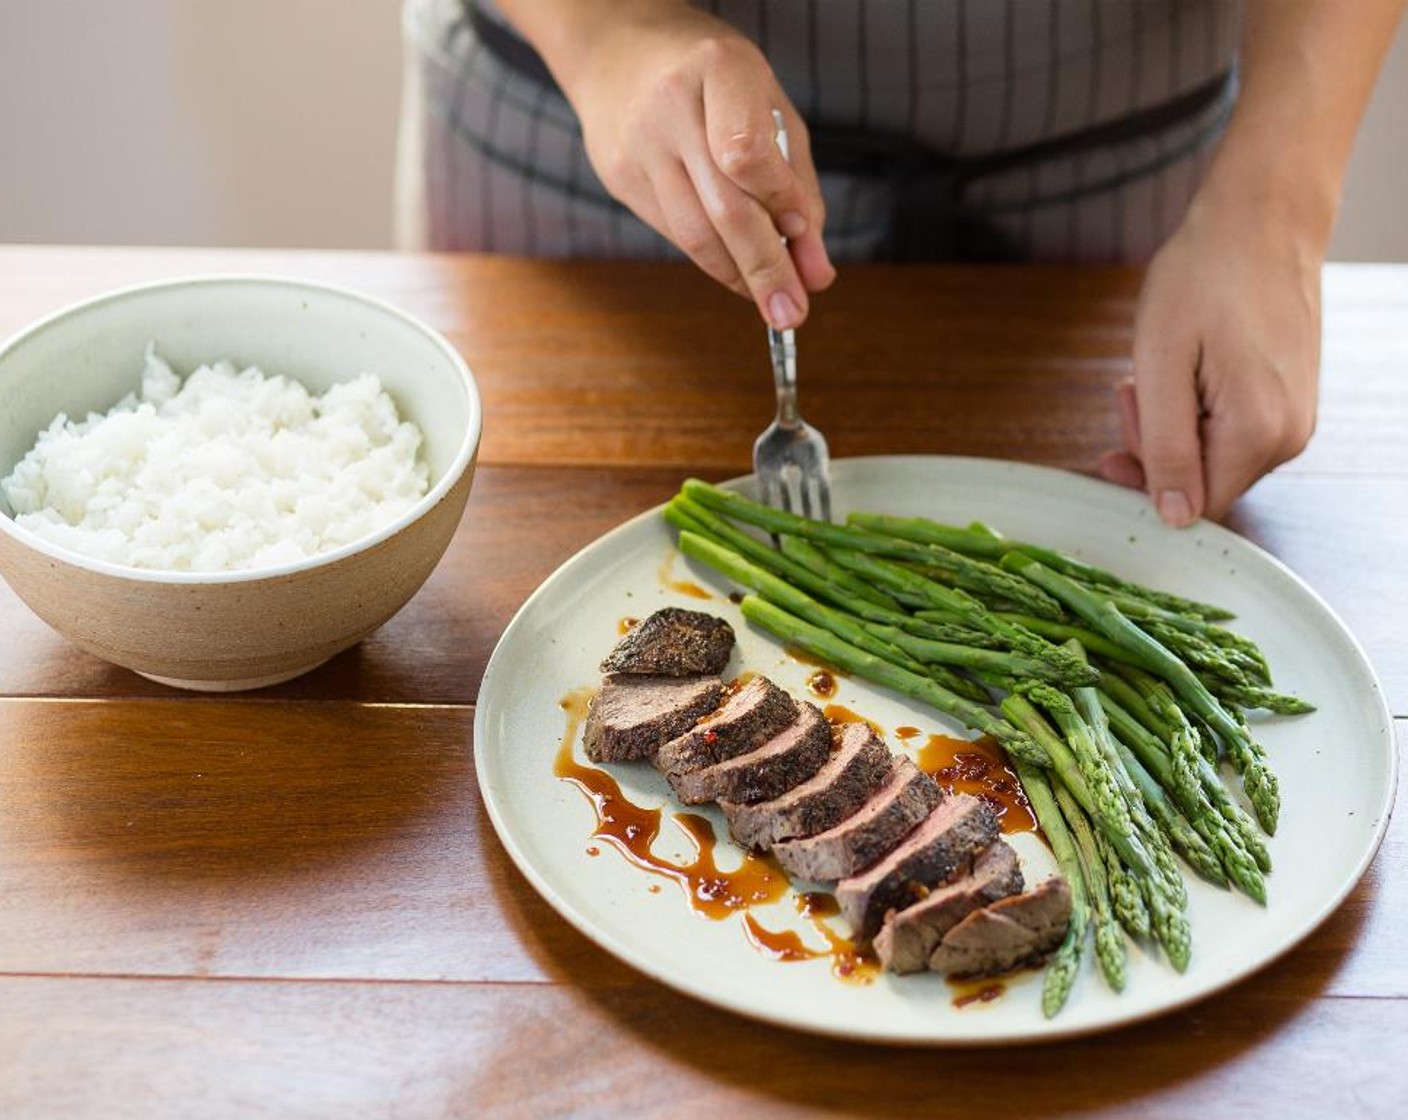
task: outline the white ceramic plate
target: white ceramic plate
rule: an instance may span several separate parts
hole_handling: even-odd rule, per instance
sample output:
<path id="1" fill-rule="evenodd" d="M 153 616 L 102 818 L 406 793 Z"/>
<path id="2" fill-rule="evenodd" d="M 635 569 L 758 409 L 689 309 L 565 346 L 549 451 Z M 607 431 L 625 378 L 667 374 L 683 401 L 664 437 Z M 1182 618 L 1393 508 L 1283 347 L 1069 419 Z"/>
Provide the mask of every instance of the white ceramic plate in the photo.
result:
<path id="1" fill-rule="evenodd" d="M 996 1000 L 956 1007 L 953 988 L 938 976 L 889 977 L 861 986 L 836 980 L 826 959 L 781 963 L 752 948 L 736 915 L 720 922 L 695 915 L 675 886 L 632 865 L 609 843 L 589 841 L 596 815 L 579 789 L 553 776 L 552 763 L 567 722 L 558 701 L 571 690 L 598 683 L 597 664 L 618 638 L 620 621 L 673 603 L 728 617 L 740 636 L 733 666 L 760 671 L 800 696 L 811 667 L 792 661 L 772 639 L 744 623 L 719 577 L 674 555 L 672 529 L 652 510 L 610 532 L 563 565 L 525 604 L 506 630 L 487 668 L 475 719 L 477 776 L 494 826 L 516 865 L 559 913 L 608 951 L 665 984 L 741 1014 L 808 1031 L 885 1042 L 940 1045 L 1011 1043 L 1084 1034 L 1148 1018 L 1214 993 L 1266 964 L 1299 942 L 1337 907 L 1365 871 L 1386 829 L 1397 775 L 1390 716 L 1372 669 L 1351 634 L 1321 599 L 1282 564 L 1235 534 L 1209 523 L 1179 532 L 1163 528 L 1140 496 L 1075 474 L 1001 461 L 932 457 L 875 457 L 834 463 L 834 503 L 838 518 L 853 509 L 925 515 L 956 524 L 979 518 L 1008 535 L 1057 547 L 1134 579 L 1232 608 L 1235 627 L 1258 641 L 1270 659 L 1278 688 L 1313 699 L 1319 710 L 1306 718 L 1258 720 L 1258 732 L 1282 781 L 1283 806 L 1266 909 L 1189 876 L 1194 949 L 1190 970 L 1179 976 L 1162 960 L 1131 948 L 1126 992 L 1117 996 L 1106 987 L 1088 954 L 1066 1008 L 1050 1022 L 1039 1012 L 1040 973 L 1023 974 Z M 901 725 L 968 737 L 944 717 L 856 680 L 843 680 L 835 699 L 890 731 Z M 673 806 L 664 783 L 647 764 L 610 766 L 626 795 L 641 805 Z M 654 851 L 674 860 L 692 858 L 694 848 L 667 822 Z M 777 929 L 794 919 L 786 901 L 753 912 L 764 926 Z M 1020 847 L 1032 880 L 1050 866 L 1046 851 L 1033 842 Z M 671 589 L 670 581 L 691 580 L 715 592 L 708 603 Z M 721 866 L 738 857 L 726 838 L 719 845 Z"/>

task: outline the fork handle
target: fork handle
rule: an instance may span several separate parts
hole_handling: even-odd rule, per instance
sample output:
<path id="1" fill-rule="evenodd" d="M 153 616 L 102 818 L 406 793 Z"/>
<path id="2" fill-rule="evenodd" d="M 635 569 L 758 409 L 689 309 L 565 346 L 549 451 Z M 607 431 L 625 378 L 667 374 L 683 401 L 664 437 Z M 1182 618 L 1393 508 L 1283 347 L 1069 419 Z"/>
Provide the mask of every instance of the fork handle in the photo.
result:
<path id="1" fill-rule="evenodd" d="M 769 327 L 767 332 L 776 388 L 778 412 L 777 421 L 783 427 L 796 427 L 800 421 L 797 404 L 796 369 L 796 346 L 794 329 L 779 330 Z M 775 137 L 777 145 L 785 161 L 791 161 L 787 131 L 782 113 L 774 108 L 772 114 L 775 127 Z M 787 244 L 785 236 L 782 243 Z"/>
<path id="2" fill-rule="evenodd" d="M 790 428 L 798 426 L 800 420 L 797 403 L 797 378 L 795 334 L 792 328 L 780 331 L 768 327 L 768 338 L 777 398 L 777 421 L 781 426 Z"/>

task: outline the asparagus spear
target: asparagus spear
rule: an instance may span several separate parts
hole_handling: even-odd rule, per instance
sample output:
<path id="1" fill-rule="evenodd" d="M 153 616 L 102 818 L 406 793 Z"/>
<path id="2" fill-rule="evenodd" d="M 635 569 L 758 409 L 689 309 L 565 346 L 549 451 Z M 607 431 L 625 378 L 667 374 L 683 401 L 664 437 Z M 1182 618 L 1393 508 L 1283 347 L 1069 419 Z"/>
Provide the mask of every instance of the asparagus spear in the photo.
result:
<path id="1" fill-rule="evenodd" d="M 1088 819 L 1069 791 L 1058 784 L 1053 791 L 1062 815 L 1075 839 L 1079 858 L 1089 897 L 1093 920 L 1096 955 L 1107 981 L 1116 992 L 1123 991 L 1126 982 L 1124 937 L 1114 912 L 1106 870 Z"/>
<path id="2" fill-rule="evenodd" d="M 1232 614 L 1222 608 L 1182 598 L 1160 590 L 1146 587 L 1124 580 L 1114 574 L 1052 549 L 1008 539 L 976 521 L 966 530 L 921 518 L 901 518 L 853 512 L 848 518 L 850 524 L 919 542 L 933 542 L 970 555 L 999 560 L 1005 551 L 1020 552 L 1067 576 L 1145 600 L 1170 612 L 1206 620 L 1231 618 Z"/>
<path id="3" fill-rule="evenodd" d="M 1163 744 L 1110 697 L 1104 686 L 1113 678 L 1107 675 L 1099 691 L 1101 702 L 1121 745 L 1126 747 L 1157 779 L 1162 788 L 1171 791 L 1187 819 L 1219 857 L 1229 878 L 1250 897 L 1262 902 L 1266 896 L 1262 872 L 1271 870 L 1269 855 L 1253 823 L 1231 800 L 1215 772 L 1200 757 L 1197 762 L 1198 784 L 1191 791 L 1173 777 L 1171 758 Z"/>
<path id="4" fill-rule="evenodd" d="M 767 599 L 818 626 L 825 628 L 850 643 L 916 673 L 924 673 L 923 663 L 868 631 L 860 622 L 851 616 L 817 601 L 760 566 L 706 537 L 689 530 L 679 533 L 679 547 L 682 554 L 713 567 L 733 581 L 757 592 Z"/>
<path id="5" fill-rule="evenodd" d="M 1191 934 L 1183 910 L 1187 892 L 1163 837 L 1143 813 L 1135 819 L 1118 781 L 1070 697 L 1047 685 L 1023 685 L 1022 690 L 1051 712 L 1080 763 L 1080 771 L 1096 797 L 1101 825 L 1115 845 L 1137 841 L 1138 861 L 1135 866 L 1151 917 L 1153 931 L 1177 970 L 1185 971 L 1191 955 Z M 1122 857 L 1129 855 L 1124 847 L 1120 847 Z M 1124 831 L 1118 826 L 1123 818 Z"/>
<path id="6" fill-rule="evenodd" d="M 743 532 L 705 507 L 677 495 L 665 506 L 664 515 L 674 525 L 712 538 L 812 595 L 833 602 L 861 617 L 888 621 L 904 615 L 900 605 L 881 590 L 844 572 L 824 575 L 813 571 L 796 559 L 774 549 Z"/>
<path id="7" fill-rule="evenodd" d="M 1097 829 L 1094 834 L 1097 848 L 1105 864 L 1114 911 L 1122 926 L 1131 936 L 1146 941 L 1152 934 L 1151 919 L 1136 877 L 1122 861 L 1106 835 Z"/>
<path id="8" fill-rule="evenodd" d="M 1110 600 L 1099 597 L 1067 577 L 1026 556 L 1010 552 L 1002 560 L 1003 565 L 1026 576 L 1052 594 L 1102 634 L 1137 653 L 1157 669 L 1160 676 L 1170 683 L 1180 698 L 1217 731 L 1242 778 L 1244 787 L 1264 831 L 1274 834 L 1279 808 L 1279 784 L 1267 761 L 1264 750 L 1224 708 L 1180 659 L 1124 616 Z"/>
<path id="9" fill-rule="evenodd" d="M 1191 931 L 1184 911 L 1158 889 L 1159 882 L 1146 878 L 1140 881 L 1151 918 L 1152 931 L 1164 949 L 1169 961 L 1180 973 L 1186 971 L 1191 959 Z"/>
<path id="10" fill-rule="evenodd" d="M 1225 650 L 1200 636 L 1169 626 L 1148 622 L 1140 622 L 1141 628 L 1175 654 L 1197 673 L 1206 678 L 1239 686 L 1258 687 L 1267 683 L 1262 679 L 1259 666 L 1249 663 L 1245 656 L 1234 650 Z"/>
<path id="11" fill-rule="evenodd" d="M 1169 835 L 1151 814 L 1136 783 L 1124 764 L 1093 689 L 1074 689 L 1072 694 L 1077 715 L 1127 803 L 1134 832 L 1142 841 L 1164 886 L 1167 897 L 1180 909 L 1187 905 L 1186 887 L 1173 852 Z"/>
<path id="12" fill-rule="evenodd" d="M 1177 703 L 1165 683 L 1135 669 L 1124 667 L 1119 672 L 1157 719 L 1170 729 L 1167 742 L 1173 765 L 1173 789 L 1183 791 L 1190 789 L 1195 781 L 1225 821 L 1231 825 L 1241 848 L 1252 857 L 1263 872 L 1270 869 L 1269 855 L 1264 842 L 1244 813 L 1232 801 L 1214 768 L 1197 748 L 1198 730 Z M 1240 721 L 1240 714 L 1233 716 Z"/>
<path id="13" fill-rule="evenodd" d="M 681 491 L 688 497 L 733 519 L 757 526 L 773 533 L 804 537 L 817 543 L 900 560 L 905 560 L 941 569 L 955 585 L 970 591 L 1012 600 L 1034 615 L 1059 618 L 1063 611 L 1049 595 L 992 564 L 960 554 L 937 544 L 923 544 L 811 519 L 753 501 L 742 495 L 692 478 L 684 483 Z"/>
<path id="14" fill-rule="evenodd" d="M 888 560 L 844 549 L 828 549 L 828 554 L 845 567 L 858 574 L 875 580 L 889 591 L 905 591 L 925 598 L 931 605 L 962 619 L 965 623 L 1004 640 L 1013 651 L 1041 659 L 1061 668 L 1080 672 L 1080 662 L 1063 649 L 1030 632 L 1006 622 L 971 596 L 961 590 L 947 587 Z"/>
<path id="15" fill-rule="evenodd" d="M 932 677 L 938 684 L 975 703 L 988 703 L 991 697 L 979 686 L 942 665 L 921 662 L 895 649 L 880 648 L 875 638 L 864 634 L 858 620 L 852 620 L 790 586 L 779 572 L 863 618 L 877 618 L 887 621 L 908 619 L 902 612 L 889 610 L 867 599 L 851 596 L 849 587 L 821 580 L 777 552 L 712 516 L 707 510 L 677 498 L 666 506 L 665 516 L 681 529 L 681 551 L 722 571 L 737 581 L 762 592 L 765 579 L 773 600 L 781 602 L 784 598 L 805 617 L 882 656 L 900 662 L 912 670 Z M 720 552 L 706 547 L 703 542 L 711 542 Z M 684 538 L 687 532 L 691 537 L 687 549 Z"/>
<path id="16" fill-rule="evenodd" d="M 946 525 L 921 517 L 906 517 L 860 512 L 853 512 L 847 516 L 847 524 L 872 532 L 927 544 L 936 544 L 967 555 L 999 561 L 1003 553 L 1011 548 L 1010 544 L 990 531 Z"/>
<path id="17" fill-rule="evenodd" d="M 1072 895 L 1072 909 L 1067 931 L 1062 943 L 1050 959 L 1043 982 L 1042 1008 L 1048 1019 L 1057 1014 L 1066 1001 L 1078 972 L 1089 921 L 1089 904 L 1086 882 L 1081 860 L 1046 776 L 1039 768 L 1014 759 L 1014 768 L 1040 825 L 1050 843 L 1058 864 L 1070 887 Z"/>
<path id="18" fill-rule="evenodd" d="M 1228 651 L 1234 651 L 1247 660 L 1248 666 L 1256 666 L 1255 674 L 1269 684 L 1270 671 L 1264 655 L 1256 643 L 1247 637 L 1196 614 L 1169 609 L 1152 602 L 1148 598 L 1130 594 L 1119 589 L 1095 585 L 1087 585 L 1098 594 L 1111 599 L 1129 617 L 1154 626 L 1170 628 L 1201 637 Z"/>
<path id="19" fill-rule="evenodd" d="M 1093 670 L 1082 673 L 1076 667 L 1058 666 L 1045 661 L 1019 654 L 936 641 L 912 634 L 898 627 L 867 623 L 864 628 L 870 633 L 924 663 L 935 662 L 1042 680 L 1068 686 L 1092 682 L 1099 677 Z"/>
<path id="20" fill-rule="evenodd" d="M 1008 612 L 997 612 L 1002 620 L 1021 627 L 1054 642 L 1063 643 L 1073 639 L 1079 642 L 1090 654 L 1118 661 L 1129 661 L 1133 656 L 1130 652 L 1101 635 L 1086 628 L 1066 622 L 1056 622 L 1031 616 Z M 922 618 L 926 616 L 926 612 L 920 610 L 917 615 Z"/>
<path id="21" fill-rule="evenodd" d="M 1125 769 L 1130 775 L 1141 792 L 1148 812 L 1184 858 L 1202 877 L 1218 886 L 1228 886 L 1228 876 L 1217 854 L 1197 829 L 1170 800 L 1165 790 L 1124 744 L 1116 739 L 1115 743 Z"/>
<path id="22" fill-rule="evenodd" d="M 904 605 L 871 582 L 861 579 L 832 561 L 817 547 L 800 537 L 780 536 L 779 547 L 784 556 L 812 572 L 828 584 L 836 585 L 852 598 L 867 599 L 890 611 L 903 612 Z"/>
<path id="23" fill-rule="evenodd" d="M 1035 766 L 1044 767 L 1050 763 L 1044 751 L 1027 735 L 980 706 L 956 695 L 930 678 L 913 672 L 846 641 L 754 595 L 744 596 L 741 606 L 744 617 L 781 638 L 802 648 L 844 671 L 893 689 L 953 716 L 965 725 L 994 737 L 1013 759 L 1023 759 Z"/>
<path id="24" fill-rule="evenodd" d="M 987 649 L 1008 649 L 1010 645 L 998 636 L 958 623 L 918 617 L 912 615 L 894 618 L 893 624 L 917 636 L 941 641 Z"/>
<path id="25" fill-rule="evenodd" d="M 1021 693 L 1045 709 L 1054 719 L 1076 760 L 1081 775 L 1096 800 L 1097 815 L 1108 832 L 1128 837 L 1133 831 L 1128 802 L 1114 772 L 1070 698 L 1064 693 L 1050 686 L 1024 683 L 1020 689 Z"/>
<path id="26" fill-rule="evenodd" d="M 1046 753 L 1051 762 L 1050 769 L 1072 793 L 1086 813 L 1099 827 L 1099 833 L 1108 840 L 1122 861 L 1139 877 L 1157 877 L 1159 873 L 1155 861 L 1138 836 L 1132 831 L 1121 833 L 1116 822 L 1106 817 L 1111 802 L 1099 800 L 1086 781 L 1071 749 L 1027 698 L 1016 692 L 1011 692 L 1001 700 L 1000 709 L 1012 724 L 1028 734 Z"/>
<path id="27" fill-rule="evenodd" d="M 1210 690 L 1222 703 L 1246 709 L 1262 708 L 1281 715 L 1296 715 L 1312 713 L 1316 710 L 1314 705 L 1300 698 L 1257 687 L 1220 683 L 1210 686 Z"/>
<path id="28" fill-rule="evenodd" d="M 1181 900 L 1186 900 L 1186 891 L 1173 857 L 1173 848 L 1177 848 L 1202 876 L 1221 886 L 1227 886 L 1227 877 L 1217 857 L 1188 822 L 1169 802 L 1164 792 L 1133 755 L 1114 739 L 1097 691 L 1091 687 L 1078 687 L 1071 692 L 1077 708 L 1114 773 L 1119 777 L 1126 796 L 1137 800 L 1131 804 L 1131 816 L 1137 823 L 1143 818 L 1146 843 L 1170 886 Z M 1076 651 L 1082 650 L 1078 642 L 1070 642 Z M 1178 757 L 1175 753 L 1175 773 L 1179 772 Z"/>

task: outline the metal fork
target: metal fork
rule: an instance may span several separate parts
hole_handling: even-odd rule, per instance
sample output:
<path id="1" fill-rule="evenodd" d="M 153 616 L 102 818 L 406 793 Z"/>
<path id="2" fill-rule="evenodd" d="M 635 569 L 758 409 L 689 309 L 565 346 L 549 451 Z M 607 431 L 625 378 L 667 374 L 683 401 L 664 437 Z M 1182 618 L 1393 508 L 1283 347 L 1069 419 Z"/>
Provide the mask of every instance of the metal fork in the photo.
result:
<path id="1" fill-rule="evenodd" d="M 769 326 L 767 331 L 777 396 L 777 416 L 755 442 L 753 452 L 754 468 L 762 501 L 790 512 L 798 510 L 805 516 L 831 521 L 831 512 L 828 447 L 823 434 L 802 419 L 797 404 L 796 345 L 794 329 L 779 331 Z M 790 159 L 785 124 L 780 111 L 773 110 L 777 143 L 785 159 Z"/>

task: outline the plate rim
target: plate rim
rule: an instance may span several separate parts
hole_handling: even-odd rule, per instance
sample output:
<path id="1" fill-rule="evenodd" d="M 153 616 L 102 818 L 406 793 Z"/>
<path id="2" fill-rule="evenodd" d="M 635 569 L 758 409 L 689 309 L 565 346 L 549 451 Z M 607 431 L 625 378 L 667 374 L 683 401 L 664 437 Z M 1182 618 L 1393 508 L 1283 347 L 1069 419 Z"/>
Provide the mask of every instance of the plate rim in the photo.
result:
<path id="1" fill-rule="evenodd" d="M 1186 995 L 1106 1021 L 1062 1026 L 1059 1018 L 1040 1021 L 1037 1028 L 993 1036 L 922 1036 L 838 1028 L 752 1007 L 744 1008 L 706 987 L 654 963 L 651 957 L 618 940 L 614 933 L 577 912 L 520 847 L 486 781 L 488 693 L 506 656 L 511 636 L 542 599 L 594 550 L 646 521 L 660 516 L 664 502 L 630 517 L 592 539 L 559 564 L 523 601 L 501 633 L 484 671 L 476 699 L 472 746 L 476 785 L 497 837 L 515 866 L 556 913 L 596 945 L 659 984 L 741 1017 L 814 1036 L 887 1046 L 944 1049 L 1003 1048 L 1068 1041 L 1123 1029 L 1174 1013 L 1222 993 L 1282 959 L 1320 928 L 1361 882 L 1380 849 L 1391 822 L 1399 776 L 1394 719 L 1373 664 L 1354 633 L 1324 598 L 1289 566 L 1256 543 L 1213 521 L 1198 521 L 1200 529 L 1249 549 L 1310 600 L 1348 643 L 1371 683 L 1375 712 L 1384 728 L 1386 777 L 1376 809 L 1378 823 L 1352 871 L 1285 944 L 1271 954 L 1240 965 Z M 1101 490 L 1104 500 L 1143 502 L 1143 496 L 1079 472 L 1024 461 L 972 456 L 910 454 L 850 456 L 832 459 L 833 471 L 855 465 L 941 464 L 1059 478 L 1062 484 Z M 717 483 L 732 489 L 745 488 L 757 477 L 750 472 Z"/>

